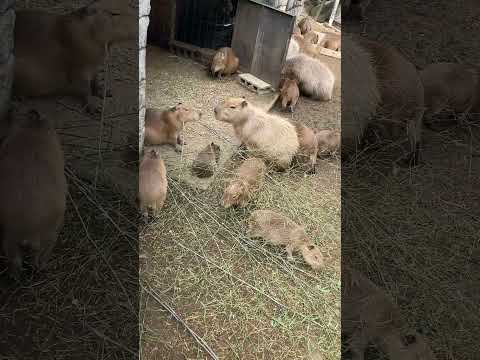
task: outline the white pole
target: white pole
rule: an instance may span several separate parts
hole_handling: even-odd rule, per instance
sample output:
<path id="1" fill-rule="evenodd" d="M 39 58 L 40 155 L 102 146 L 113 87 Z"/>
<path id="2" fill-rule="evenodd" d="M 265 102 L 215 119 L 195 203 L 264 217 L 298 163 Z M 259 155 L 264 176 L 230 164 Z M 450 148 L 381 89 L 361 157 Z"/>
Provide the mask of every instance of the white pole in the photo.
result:
<path id="1" fill-rule="evenodd" d="M 336 15 L 338 8 L 340 0 L 335 0 L 334 7 L 329 20 L 329 26 L 332 26 L 333 23 L 336 16 Z"/>

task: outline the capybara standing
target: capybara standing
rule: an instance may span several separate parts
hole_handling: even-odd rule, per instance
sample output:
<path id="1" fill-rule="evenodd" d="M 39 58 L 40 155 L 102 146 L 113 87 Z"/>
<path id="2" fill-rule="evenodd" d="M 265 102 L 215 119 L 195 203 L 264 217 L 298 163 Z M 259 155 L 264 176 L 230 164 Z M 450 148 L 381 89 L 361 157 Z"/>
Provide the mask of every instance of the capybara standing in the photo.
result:
<path id="1" fill-rule="evenodd" d="M 317 138 L 314 131 L 308 127 L 301 123 L 297 122 L 296 121 L 295 125 L 299 140 L 299 149 L 297 153 L 296 158 L 301 164 L 308 164 L 308 171 L 314 173 L 317 160 L 318 146 Z"/>
<path id="2" fill-rule="evenodd" d="M 210 69 L 212 76 L 221 78 L 221 76 L 228 76 L 233 74 L 237 72 L 239 65 L 239 60 L 232 49 L 228 47 L 223 47 L 218 50 L 214 56 L 211 64 Z"/>
<path id="3" fill-rule="evenodd" d="M 200 120 L 202 113 L 191 108 L 181 103 L 180 103 L 175 106 L 166 110 L 161 110 L 153 108 L 147 108 L 145 114 L 145 143 L 148 145 L 163 145 L 165 144 L 173 146 L 176 151 L 180 151 L 179 145 L 186 145 L 181 133 L 185 123 L 193 122 Z"/>
<path id="4" fill-rule="evenodd" d="M 378 287 L 364 275 L 349 267 L 342 267 L 342 299 L 346 299 L 342 304 L 342 330 L 350 336 L 349 347 L 352 354 L 352 359 L 357 360 L 364 359 L 364 354 L 369 344 L 374 343 L 384 351 L 390 360 L 432 360 L 437 359 L 429 346 L 426 338 L 416 332 L 410 330 L 398 307 L 387 293 Z"/>
<path id="5" fill-rule="evenodd" d="M 279 170 L 284 170 L 288 168 L 299 146 L 298 138 L 294 125 L 281 117 L 269 114 L 253 105 L 243 98 L 230 98 L 215 107 L 214 112 L 217 120 L 231 124 L 237 137 L 246 145 L 247 149 L 272 162 L 276 165 Z"/>
<path id="6" fill-rule="evenodd" d="M 167 196 L 168 184 L 165 164 L 158 151 L 153 149 L 146 152 L 140 164 L 139 171 L 139 193 L 138 200 L 141 214 L 145 217 L 148 217 L 150 210 L 153 214 L 153 216 L 158 216 L 160 211 L 163 207 Z"/>
<path id="7" fill-rule="evenodd" d="M 291 112 L 294 112 L 294 109 L 298 101 L 300 94 L 298 83 L 296 79 L 285 79 L 281 85 L 280 92 L 280 96 L 283 110 L 287 110 L 287 106 Z"/>
<path id="8" fill-rule="evenodd" d="M 286 60 L 286 64 L 282 70 L 282 76 L 295 79 L 298 81 L 299 87 L 302 93 L 315 99 L 323 101 L 327 101 L 331 100 L 335 83 L 335 77 L 332 71 L 324 64 L 318 60 L 306 54 L 300 54 Z"/>
<path id="9" fill-rule="evenodd" d="M 267 170 L 265 163 L 260 159 L 252 157 L 244 161 L 237 170 L 233 178 L 229 183 L 226 188 L 223 195 L 223 206 L 226 208 L 233 206 L 245 207 L 248 203 L 254 193 L 258 191 L 263 184 Z"/>
<path id="10" fill-rule="evenodd" d="M 446 110 L 451 111 L 457 115 L 471 113 L 476 114 L 480 113 L 480 68 L 467 65 L 451 63 L 435 63 L 426 67 L 420 74 L 424 89 L 426 110 L 425 115 L 425 122 L 427 123 L 431 121 L 433 117 Z"/>
<path id="11" fill-rule="evenodd" d="M 318 130 L 315 134 L 318 148 L 317 155 L 319 157 L 326 155 L 330 156 L 338 154 L 340 150 L 341 146 L 341 136 L 340 131 L 325 129 L 323 130 Z"/>
<path id="12" fill-rule="evenodd" d="M 414 65 L 410 62 L 395 48 L 356 36 L 344 34 L 342 40 L 348 51 L 344 52 L 342 59 L 342 77 L 345 82 L 342 86 L 342 98 L 344 103 L 342 115 L 342 151 L 356 149 L 362 138 L 366 128 L 373 119 L 374 115 L 379 114 L 383 124 L 387 124 L 394 138 L 400 138 L 402 133 L 407 135 L 409 142 L 408 156 L 405 163 L 410 164 L 417 164 L 421 140 L 422 122 L 424 110 L 424 92 L 420 77 Z"/>
<path id="13" fill-rule="evenodd" d="M 213 176 L 216 167 L 220 159 L 220 146 L 212 142 L 199 152 L 192 165 L 192 170 L 195 175 L 200 178 L 207 178 Z"/>
<path id="14" fill-rule="evenodd" d="M 299 21 L 298 26 L 300 29 L 301 34 L 303 35 L 311 31 L 312 31 L 313 24 L 314 20 L 310 17 L 309 16 L 305 17 Z"/>
<path id="15" fill-rule="evenodd" d="M 252 238 L 259 237 L 274 245 L 281 246 L 285 246 L 288 259 L 293 261 L 293 252 L 300 251 L 305 261 L 313 270 L 319 270 L 323 268 L 324 261 L 323 256 L 320 250 L 306 234 L 304 227 L 300 226 L 290 219 L 283 215 L 270 210 L 254 210 L 251 214 L 247 221 L 248 225 L 247 236 Z"/>
<path id="16" fill-rule="evenodd" d="M 16 276 L 21 273 L 25 248 L 30 248 L 34 256 L 34 265 L 39 269 L 44 268 L 57 241 L 58 234 L 63 224 L 66 205 L 67 182 L 64 173 L 64 155 L 56 132 L 53 123 L 43 117 L 37 112 L 33 110 L 29 111 L 14 109 L 10 115 L 11 127 L 8 134 L 0 146 L 0 228 L 2 232 L 3 250 L 8 260 L 12 275 Z"/>
<path id="17" fill-rule="evenodd" d="M 102 68 L 107 51 L 111 44 L 115 42 L 136 38 L 135 22 L 125 15 L 115 14 L 102 8 L 96 2 L 67 14 L 59 15 L 37 10 L 24 10 L 16 12 L 15 27 L 15 72 L 13 88 L 14 95 L 21 97 L 33 97 L 49 95 L 63 95 L 80 97 L 90 113 L 95 110 L 92 100 L 92 95 L 103 95 L 98 85 L 98 72 Z"/>

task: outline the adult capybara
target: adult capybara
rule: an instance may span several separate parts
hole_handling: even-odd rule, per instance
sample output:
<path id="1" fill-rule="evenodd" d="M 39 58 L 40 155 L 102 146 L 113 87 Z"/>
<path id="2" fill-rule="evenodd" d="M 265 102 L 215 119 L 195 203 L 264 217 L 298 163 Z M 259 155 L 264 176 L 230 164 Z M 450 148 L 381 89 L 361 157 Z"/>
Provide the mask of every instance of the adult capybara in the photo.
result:
<path id="1" fill-rule="evenodd" d="M 163 145 L 165 144 L 173 146 L 176 151 L 182 151 L 177 145 L 186 145 L 181 133 L 185 125 L 183 124 L 200 120 L 202 113 L 191 108 L 181 103 L 180 103 L 175 106 L 163 111 L 155 108 L 147 108 L 145 115 L 145 143 L 148 145 Z"/>
<path id="2" fill-rule="evenodd" d="M 293 78 L 298 81 L 301 92 L 306 95 L 318 100 L 325 101 L 331 100 L 335 83 L 335 77 L 332 71 L 327 66 L 317 59 L 305 54 L 300 54 L 287 59 L 284 67 L 281 73 L 283 77 Z"/>
<path id="3" fill-rule="evenodd" d="M 25 97 L 33 97 L 49 95 L 63 95 L 80 97 L 90 113 L 95 110 L 92 95 L 103 95 L 99 87 L 97 76 L 104 63 L 108 49 L 112 43 L 136 38 L 137 34 L 136 23 L 136 18 L 131 16 L 116 14 L 100 6 L 98 1 L 70 13 L 61 15 L 48 13 L 40 10 L 24 10 L 16 12 L 15 29 L 15 72 L 13 90 L 14 96 Z"/>
<path id="4" fill-rule="evenodd" d="M 141 214 L 145 217 L 148 217 L 150 210 L 153 214 L 153 216 L 158 216 L 160 211 L 163 207 L 166 199 L 168 187 L 167 174 L 164 162 L 157 150 L 151 149 L 145 153 L 139 167 L 139 193 L 138 200 Z"/>
<path id="5" fill-rule="evenodd" d="M 288 168 L 299 146 L 298 138 L 294 125 L 281 117 L 266 113 L 261 109 L 256 107 L 243 98 L 230 98 L 215 107 L 214 112 L 217 120 L 231 124 L 237 137 L 249 150 L 274 163 L 280 171 Z"/>
<path id="6" fill-rule="evenodd" d="M 301 34 L 303 35 L 311 31 L 312 31 L 313 24 L 314 20 L 310 17 L 309 16 L 305 17 L 299 21 L 298 26 L 300 29 Z"/>
<path id="7" fill-rule="evenodd" d="M 253 196 L 253 194 L 259 190 L 263 183 L 267 172 L 267 168 L 265 164 L 261 159 L 252 157 L 244 161 L 236 171 L 233 179 L 229 183 L 225 189 L 223 196 L 223 206 L 226 208 L 233 206 L 245 207 Z"/>
<path id="8" fill-rule="evenodd" d="M 307 235 L 304 228 L 285 216 L 276 212 L 269 210 L 254 210 L 251 214 L 247 221 L 248 225 L 247 236 L 252 238 L 259 237 L 274 245 L 281 246 L 285 246 L 288 259 L 293 261 L 293 253 L 297 251 L 301 253 L 306 263 L 314 270 L 319 270 L 323 268 L 324 263 L 323 256 L 320 250 Z"/>
<path id="9" fill-rule="evenodd" d="M 228 76 L 233 74 L 237 72 L 239 65 L 239 60 L 232 49 L 228 47 L 223 47 L 218 50 L 214 56 L 211 64 L 210 69 L 212 76 L 221 78 L 221 76 Z"/>
<path id="10" fill-rule="evenodd" d="M 387 354 L 389 359 L 394 360 L 434 360 L 435 356 L 429 346 L 426 338 L 419 334 L 410 330 L 399 309 L 391 297 L 361 273 L 349 267 L 342 267 L 342 299 L 346 299 L 342 304 L 342 328 L 350 337 L 349 346 L 353 359 L 357 360 L 364 359 L 364 353 L 369 344 L 374 343 Z"/>
<path id="11" fill-rule="evenodd" d="M 297 122 L 296 121 L 295 125 L 299 140 L 300 147 L 297 153 L 296 158 L 301 164 L 308 164 L 308 171 L 315 172 L 315 168 L 317 160 L 318 146 L 317 139 L 315 133 L 312 129 L 301 123 Z"/>
<path id="12" fill-rule="evenodd" d="M 288 79 L 288 78 L 281 81 L 280 95 L 282 107 L 283 111 L 289 108 L 290 112 L 294 112 L 294 109 L 298 101 L 300 95 L 300 91 L 298 85 L 298 81 L 295 79 Z"/>
<path id="13" fill-rule="evenodd" d="M 421 141 L 422 121 L 424 110 L 424 92 L 420 77 L 414 65 L 409 61 L 396 49 L 358 36 L 343 34 L 343 46 L 347 48 L 342 57 L 342 78 L 344 79 L 342 99 L 343 103 L 342 120 L 342 151 L 349 152 L 357 148 L 369 123 L 373 121 L 373 116 L 378 114 L 381 122 L 390 129 L 393 137 L 399 139 L 404 134 L 408 136 L 409 144 L 407 164 L 418 163 L 419 150 Z"/>
<path id="14" fill-rule="evenodd" d="M 471 113 L 476 114 L 480 113 L 480 68 L 468 65 L 451 63 L 435 63 L 426 67 L 420 74 L 424 89 L 426 110 L 425 115 L 425 122 L 430 123 L 433 117 L 439 114 L 443 111 L 450 111 L 458 115 Z"/>
<path id="15" fill-rule="evenodd" d="M 53 123 L 34 110 L 29 111 L 17 108 L 11 111 L 10 118 L 11 127 L 6 137 L 2 142 L 0 148 L 0 226 L 4 252 L 8 260 L 12 275 L 16 276 L 21 272 L 25 248 L 30 248 L 34 256 L 34 265 L 39 269 L 43 269 L 46 264 L 57 241 L 58 233 L 63 224 L 66 202 L 67 185 L 64 173 L 64 155 Z"/>
<path id="16" fill-rule="evenodd" d="M 317 156 L 320 157 L 326 155 L 330 156 L 335 155 L 340 152 L 341 144 L 341 136 L 340 131 L 331 130 L 327 129 L 317 130 L 315 134 L 317 142 L 318 149 Z"/>
<path id="17" fill-rule="evenodd" d="M 221 149 L 219 145 L 212 142 L 202 149 L 194 160 L 192 166 L 192 170 L 195 175 L 200 178 L 207 178 L 213 176 L 216 167 L 220 159 L 220 153 Z"/>

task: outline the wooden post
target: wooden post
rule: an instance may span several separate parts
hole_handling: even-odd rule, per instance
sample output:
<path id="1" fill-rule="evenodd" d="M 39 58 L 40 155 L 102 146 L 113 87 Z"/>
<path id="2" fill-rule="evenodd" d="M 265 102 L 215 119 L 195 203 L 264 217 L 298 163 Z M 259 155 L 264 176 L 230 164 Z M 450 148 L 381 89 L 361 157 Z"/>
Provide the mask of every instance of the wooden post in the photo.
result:
<path id="1" fill-rule="evenodd" d="M 139 3 L 139 154 L 143 153 L 145 127 L 144 117 L 145 119 L 146 101 L 146 57 L 147 35 L 149 22 L 150 6 L 150 0 L 140 0 Z"/>

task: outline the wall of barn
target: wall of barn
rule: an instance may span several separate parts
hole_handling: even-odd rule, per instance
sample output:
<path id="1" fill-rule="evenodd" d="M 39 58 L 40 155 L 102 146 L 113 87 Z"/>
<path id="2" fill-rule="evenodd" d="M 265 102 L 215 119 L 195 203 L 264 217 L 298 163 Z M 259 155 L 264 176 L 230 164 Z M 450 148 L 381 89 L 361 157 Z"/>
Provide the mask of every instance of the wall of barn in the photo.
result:
<path id="1" fill-rule="evenodd" d="M 11 96 L 11 92 L 13 80 L 13 69 L 14 65 L 13 44 L 14 35 L 13 37 L 15 19 L 14 6 L 15 0 L 2 0 L 0 3 L 0 78 L 0 119 L 2 119 L 7 112 Z"/>
<path id="2" fill-rule="evenodd" d="M 146 106 L 146 56 L 147 36 L 149 21 L 149 17 L 151 8 L 150 4 L 150 0 L 140 0 L 139 3 L 139 151 L 142 153 L 144 141 L 144 121 Z"/>

